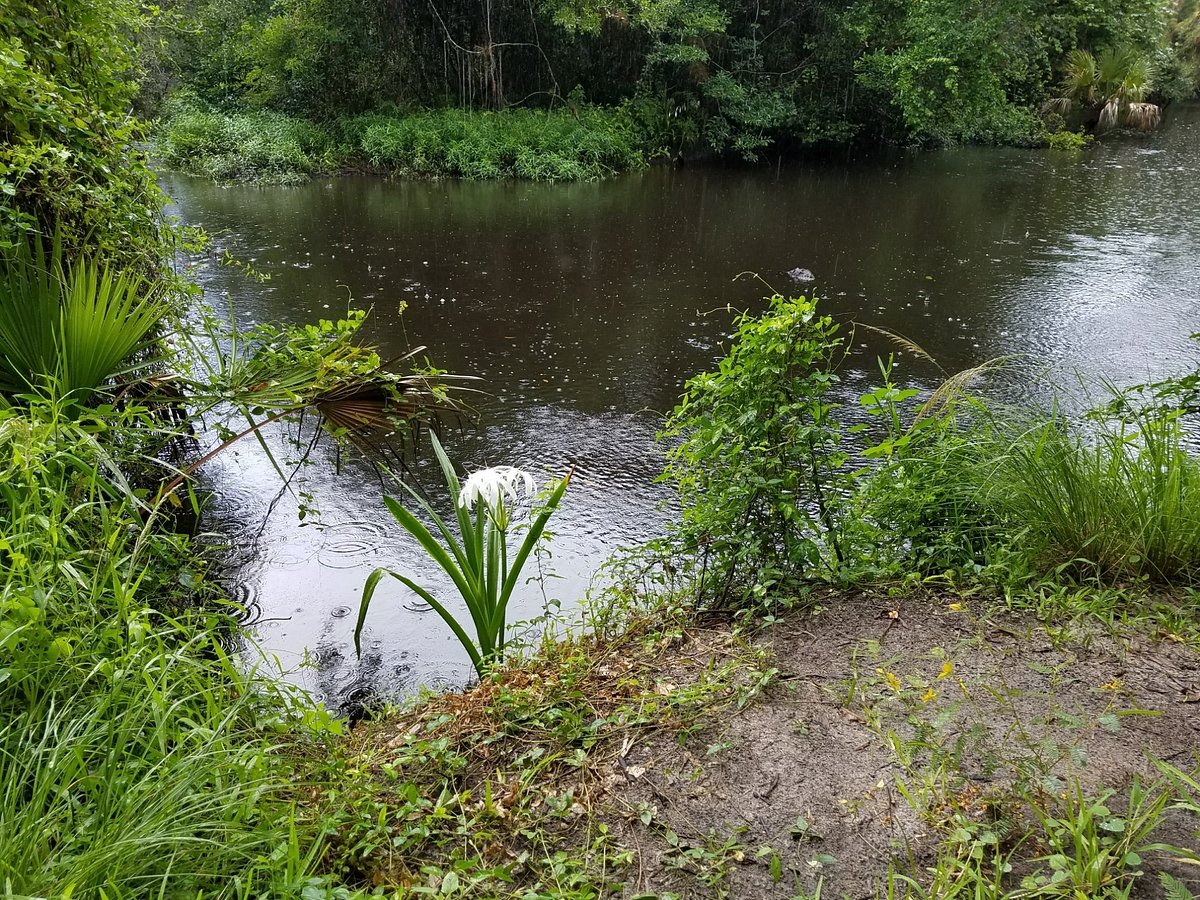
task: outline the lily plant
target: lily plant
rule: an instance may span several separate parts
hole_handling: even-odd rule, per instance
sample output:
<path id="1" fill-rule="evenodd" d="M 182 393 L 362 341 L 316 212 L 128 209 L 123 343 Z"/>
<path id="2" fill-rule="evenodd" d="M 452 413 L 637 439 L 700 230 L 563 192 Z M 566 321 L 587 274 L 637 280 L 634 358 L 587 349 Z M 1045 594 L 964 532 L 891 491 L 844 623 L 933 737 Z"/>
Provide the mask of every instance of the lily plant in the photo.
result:
<path id="1" fill-rule="evenodd" d="M 429 591 L 405 575 L 384 567 L 373 570 L 364 587 L 354 634 L 356 651 L 361 655 L 361 635 L 371 601 L 380 581 L 387 575 L 395 578 L 431 606 L 443 619 L 463 645 L 481 679 L 502 654 L 505 645 L 507 609 L 522 570 L 564 494 L 571 475 L 550 484 L 544 505 L 533 507 L 536 484 L 532 474 L 506 465 L 474 472 L 461 484 L 437 436 L 431 432 L 430 438 L 454 505 L 457 534 L 417 491 L 407 485 L 402 485 L 434 524 L 437 536 L 419 519 L 394 498 L 385 497 L 385 503 L 395 518 L 417 541 L 433 561 L 447 573 L 468 609 L 474 639 L 463 621 Z M 527 528 L 514 556 L 509 556 L 509 534 L 520 519 L 524 503 L 530 503 Z"/>

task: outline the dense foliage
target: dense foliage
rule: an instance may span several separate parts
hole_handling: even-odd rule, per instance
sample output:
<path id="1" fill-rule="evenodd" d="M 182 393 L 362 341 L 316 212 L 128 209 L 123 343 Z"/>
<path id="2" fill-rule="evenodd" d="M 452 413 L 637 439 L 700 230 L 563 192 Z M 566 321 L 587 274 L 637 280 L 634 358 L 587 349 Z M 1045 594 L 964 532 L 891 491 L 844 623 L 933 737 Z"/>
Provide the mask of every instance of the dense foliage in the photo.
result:
<path id="1" fill-rule="evenodd" d="M 68 247 L 89 246 L 144 268 L 160 267 L 165 236 L 160 220 L 162 199 L 137 143 L 142 139 L 140 123 L 128 114 L 138 85 L 132 36 L 144 26 L 141 4 L 132 0 L 7 0 L 0 18 L 0 202 L 0 246 L 13 244 L 19 237 L 49 223 L 57 223 Z"/>
<path id="2" fill-rule="evenodd" d="M 814 579 L 866 580 L 953 577 L 1013 586 L 1038 576 L 1067 576 L 1114 584 L 1131 578 L 1193 586 L 1200 574 L 1200 461 L 1189 448 L 1184 418 L 1194 413 L 1199 372 L 1130 391 L 1075 422 L 1054 410 L 1005 406 L 967 393 L 967 388 L 1003 369 L 1002 360 L 949 376 L 932 393 L 894 384 L 890 362 L 881 365 L 881 384 L 851 404 L 838 403 L 836 368 L 844 353 L 832 319 L 818 315 L 814 301 L 776 297 L 762 316 L 741 315 L 729 351 L 716 370 L 691 379 L 662 436 L 673 442 L 664 479 L 678 487 L 683 515 L 665 545 L 708 600 L 756 604 Z"/>
<path id="3" fill-rule="evenodd" d="M 688 382 L 682 399 L 660 437 L 672 442 L 664 478 L 677 486 L 684 513 L 676 537 L 700 559 L 700 580 L 712 579 L 704 590 L 723 596 L 736 587 L 761 597 L 785 579 L 833 569 L 843 554 L 839 537 L 844 495 L 841 471 L 846 461 L 831 391 L 838 381 L 833 369 L 845 353 L 832 318 L 817 315 L 815 301 L 775 296 L 767 315 L 740 315 L 733 345 L 716 372 L 700 374 Z"/>
<path id="4" fill-rule="evenodd" d="M 221 646 L 221 635 L 235 624 L 228 614 L 196 608 L 196 600 L 213 596 L 185 538 L 164 532 L 119 471 L 117 457 L 107 449 L 155 428 L 145 409 L 65 417 L 59 404 L 40 400 L 23 412 L 0 410 L 0 741 L 0 876 L 7 894 L 48 897 L 218 896 L 238 893 L 230 878 L 242 879 L 242 890 L 263 890 L 268 880 L 289 895 L 290 812 L 283 797 L 284 771 L 268 736 L 286 723 L 277 695 L 265 694 L 243 675 Z"/>
<path id="5" fill-rule="evenodd" d="M 1180 54 L 1167 47 L 1168 10 L 1160 1 L 994 0 L 964 4 L 947 0 L 856 0 L 850 4 L 815 0 L 784 0 L 770 5 L 742 0 L 662 0 L 658 2 L 547 0 L 531 4 L 450 0 L 412 4 L 334 0 L 176 0 L 171 28 L 150 60 L 152 94 L 180 85 L 225 108 L 273 110 L 325 122 L 364 112 L 396 113 L 431 107 L 506 109 L 515 106 L 578 106 L 581 100 L 626 109 L 648 150 L 728 153 L 752 159 L 767 151 L 867 141 L 938 143 L 969 141 L 1004 142 L 1035 140 L 1044 129 L 1035 112 L 1057 89 L 1071 51 L 1125 48 L 1162 70 L 1163 97 L 1187 95 L 1195 84 Z M 1187 24 L 1179 26 L 1178 43 L 1187 46 L 1191 33 Z"/>
<path id="6" fill-rule="evenodd" d="M 545 181 L 585 180 L 636 168 L 644 163 L 634 125 L 623 112 L 587 106 L 570 111 L 566 109 L 471 113 L 450 108 L 401 116 L 369 114 L 341 119 L 335 127 L 323 129 L 306 120 L 273 111 L 222 112 L 191 97 L 175 97 L 160 132 L 156 150 L 163 161 L 171 167 L 221 180 L 248 180 L 282 183 L 302 180 L 312 173 L 359 165 L 376 170 L 417 176 L 483 178 L 511 177 Z"/>

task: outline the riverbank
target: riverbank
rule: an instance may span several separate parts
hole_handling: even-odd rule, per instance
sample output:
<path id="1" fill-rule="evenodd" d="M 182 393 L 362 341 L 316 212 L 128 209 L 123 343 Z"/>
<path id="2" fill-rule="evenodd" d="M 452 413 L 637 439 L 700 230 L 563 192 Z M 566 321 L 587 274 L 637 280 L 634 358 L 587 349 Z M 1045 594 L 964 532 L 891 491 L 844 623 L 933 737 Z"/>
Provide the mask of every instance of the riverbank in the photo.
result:
<path id="1" fill-rule="evenodd" d="M 222 181 L 244 181 L 278 184 L 300 183 L 317 174 L 367 171 L 416 177 L 511 178 L 539 181 L 583 181 L 641 168 L 653 154 L 626 111 L 582 105 L 543 111 L 524 109 L 495 113 L 449 109 L 401 115 L 372 114 L 341 118 L 325 125 L 272 111 L 222 112 L 188 97 L 174 99 L 155 129 L 155 153 L 165 166 Z"/>
<path id="2" fill-rule="evenodd" d="M 1056 600 L 1036 613 L 1033 594 L 1011 601 L 933 586 L 917 592 L 820 589 L 769 626 L 735 627 L 723 616 L 697 616 L 680 608 L 654 608 L 621 628 L 554 643 L 464 693 L 431 698 L 414 710 L 359 724 L 335 752 L 335 770 L 353 777 L 332 779 L 312 806 L 337 824 L 326 865 L 351 882 L 463 897 L 889 897 L 1165 897 L 1163 877 L 1191 879 L 1199 797 L 1187 782 L 1200 732 L 1200 623 L 1181 597 L 1075 592 L 1075 612 Z"/>
<path id="3" fill-rule="evenodd" d="M 655 160 L 682 163 L 685 156 L 637 118 L 629 104 L 610 107 L 568 103 L 549 110 L 517 108 L 500 111 L 446 109 L 346 116 L 324 123 L 269 110 L 223 111 L 184 93 L 169 100 L 152 130 L 156 159 L 166 168 L 227 183 L 299 185 L 318 175 L 371 174 L 417 178 L 505 179 L 541 182 L 591 181 L 645 168 Z M 1092 143 L 1092 135 L 1067 129 L 1062 122 L 1048 127 L 1029 110 L 1025 129 L 975 143 L 1077 152 Z M 778 150 L 771 159 L 777 166 L 787 157 L 826 158 L 838 145 L 798 151 Z M 699 163 L 721 161 L 721 155 L 696 147 L 690 160 Z M 866 155 L 887 152 L 889 144 L 859 146 Z"/>

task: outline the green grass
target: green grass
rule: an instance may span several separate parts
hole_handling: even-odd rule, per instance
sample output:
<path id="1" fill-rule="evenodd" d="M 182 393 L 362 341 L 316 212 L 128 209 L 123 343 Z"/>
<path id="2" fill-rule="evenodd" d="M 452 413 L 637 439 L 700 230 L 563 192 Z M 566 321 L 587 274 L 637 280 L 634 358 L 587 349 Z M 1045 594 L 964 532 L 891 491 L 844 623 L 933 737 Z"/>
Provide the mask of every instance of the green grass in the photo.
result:
<path id="1" fill-rule="evenodd" d="M 1131 423 L 1109 422 L 1083 433 L 1055 419 L 1039 423 L 1018 437 L 1000 458 L 989 483 L 981 485 L 998 514 L 1009 523 L 1009 529 L 1044 570 L 1074 569 L 1081 575 L 1095 575 L 1107 581 L 1145 577 L 1163 583 L 1192 584 L 1200 570 L 1200 461 L 1188 452 L 1178 417 L 1147 411 Z"/>
<path id="2" fill-rule="evenodd" d="M 515 108 L 501 112 L 482 112 L 447 109 L 396 115 L 373 114 L 339 120 L 325 129 L 305 120 L 271 112 L 221 112 L 182 96 L 171 103 L 157 129 L 156 153 L 166 166 L 223 181 L 300 182 L 315 173 L 367 167 L 419 177 L 510 178 L 543 181 L 590 180 L 638 168 L 645 163 L 638 132 L 625 111 L 586 106 L 549 112 Z"/>
<path id="3" fill-rule="evenodd" d="M 1141 581 L 1178 589 L 1193 587 L 1200 572 L 1200 460 L 1190 451 L 1179 411 L 1154 406 L 1117 416 L 1108 410 L 1071 422 L 1057 412 L 1007 407 L 968 397 L 933 415 L 916 414 L 914 424 L 894 424 L 884 446 L 891 452 L 882 465 L 857 474 L 859 494 L 846 529 L 859 539 L 855 577 L 925 578 L 951 572 L 968 579 L 998 582 L 1009 588 L 1041 585 L 1047 580 L 1111 587 Z"/>
<path id="4" fill-rule="evenodd" d="M 407 174 L 475 178 L 511 177 L 543 181 L 567 181 L 588 180 L 637 168 L 643 163 L 632 126 L 621 112 L 591 107 L 550 112 L 516 109 L 499 113 L 450 110 L 423 112 L 401 117 L 367 116 L 346 122 L 345 132 L 354 138 L 353 144 L 372 164 Z"/>
<path id="5" fill-rule="evenodd" d="M 183 96 L 168 106 L 167 114 L 156 131 L 155 153 L 160 160 L 171 168 L 221 181 L 254 181 L 266 183 L 299 183 L 314 173 L 328 170 L 335 165 L 332 143 L 327 133 L 308 121 L 276 112 L 256 111 L 229 113 L 217 111 Z"/>
<path id="6" fill-rule="evenodd" d="M 112 471 L 112 455 L 100 449 L 152 427 L 138 412 L 68 415 L 52 402 L 36 402 L 23 412 L 0 410 L 0 842 L 0 881 L 7 895 L 38 897 L 233 897 L 270 883 L 270 896 L 298 896 L 306 878 L 303 847 L 315 847 L 309 835 L 296 831 L 287 794 L 290 774 L 277 753 L 278 735 L 293 719 L 280 693 L 251 680 L 228 658 L 221 640 L 235 625 L 229 616 L 196 603 L 212 597 L 185 538 L 165 532 L 126 483 Z"/>

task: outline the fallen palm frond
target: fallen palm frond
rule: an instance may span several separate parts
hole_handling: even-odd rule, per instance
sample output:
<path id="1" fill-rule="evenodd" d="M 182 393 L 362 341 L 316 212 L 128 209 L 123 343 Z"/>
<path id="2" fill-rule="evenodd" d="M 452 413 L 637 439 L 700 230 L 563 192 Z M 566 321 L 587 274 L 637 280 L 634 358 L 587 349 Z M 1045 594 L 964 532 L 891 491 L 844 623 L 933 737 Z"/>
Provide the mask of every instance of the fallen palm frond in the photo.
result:
<path id="1" fill-rule="evenodd" d="M 370 456 L 382 455 L 384 444 L 409 443 L 423 426 L 435 426 L 443 415 L 463 416 L 468 408 L 450 393 L 470 378 L 414 365 L 424 348 L 418 347 L 386 364 L 374 349 L 355 340 L 366 313 L 352 311 L 345 320 L 295 328 L 262 324 L 244 333 L 219 334 L 214 327 L 208 334 L 214 347 L 195 347 L 195 356 L 206 371 L 203 379 L 187 382 L 187 393 L 201 415 L 216 409 L 241 418 L 247 425 L 235 432 L 227 427 L 224 441 L 180 472 L 160 493 L 170 495 L 197 469 L 232 444 L 277 422 L 315 413 L 323 429 L 338 440 L 348 441 Z M 406 362 L 412 369 L 403 375 L 392 369 Z"/>

